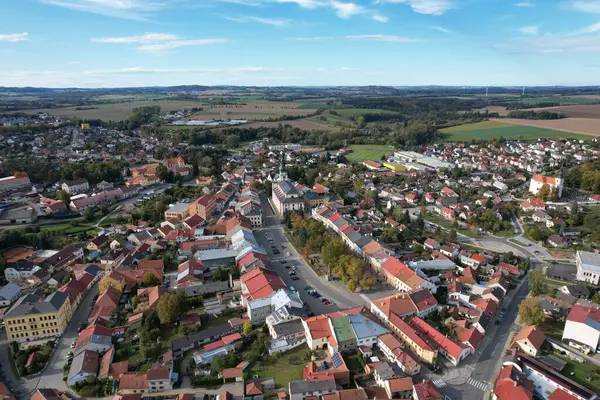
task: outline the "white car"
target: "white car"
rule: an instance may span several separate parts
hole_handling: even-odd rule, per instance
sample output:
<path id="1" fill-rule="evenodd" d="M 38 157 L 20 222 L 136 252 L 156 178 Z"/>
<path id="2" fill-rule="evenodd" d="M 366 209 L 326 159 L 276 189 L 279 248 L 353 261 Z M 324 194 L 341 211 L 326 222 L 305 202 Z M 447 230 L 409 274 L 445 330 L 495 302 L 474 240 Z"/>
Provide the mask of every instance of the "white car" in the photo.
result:
<path id="1" fill-rule="evenodd" d="M 291 253 L 290 252 L 286 252 L 286 256 L 289 257 L 291 256 Z"/>

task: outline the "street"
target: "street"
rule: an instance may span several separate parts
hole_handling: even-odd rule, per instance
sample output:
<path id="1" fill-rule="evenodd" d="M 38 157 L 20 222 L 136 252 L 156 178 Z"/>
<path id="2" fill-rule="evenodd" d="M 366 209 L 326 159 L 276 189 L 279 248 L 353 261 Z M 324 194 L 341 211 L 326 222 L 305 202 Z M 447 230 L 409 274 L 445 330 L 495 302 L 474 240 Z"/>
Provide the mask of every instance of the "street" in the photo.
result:
<path id="1" fill-rule="evenodd" d="M 263 197 L 262 202 L 263 210 L 263 228 L 255 230 L 255 236 L 259 242 L 269 254 L 270 260 L 266 262 L 266 266 L 278 273 L 288 287 L 293 287 L 299 292 L 301 297 L 310 307 L 315 314 L 329 313 L 341 309 L 350 308 L 363 305 L 368 306 L 368 304 L 360 295 L 342 291 L 331 283 L 322 280 L 297 252 L 285 236 L 278 216 L 275 215 L 268 202 Z M 312 297 L 303 289 L 308 285 L 323 296 L 319 299 Z M 269 234 L 281 254 L 273 254 L 271 245 L 265 237 L 265 233 Z M 296 267 L 296 276 L 300 279 L 293 281 L 290 275 L 291 265 Z M 322 297 L 334 303 L 329 305 L 322 304 Z M 289 258 L 285 255 L 288 251 L 292 254 Z M 282 259 L 287 264 L 281 264 Z"/>

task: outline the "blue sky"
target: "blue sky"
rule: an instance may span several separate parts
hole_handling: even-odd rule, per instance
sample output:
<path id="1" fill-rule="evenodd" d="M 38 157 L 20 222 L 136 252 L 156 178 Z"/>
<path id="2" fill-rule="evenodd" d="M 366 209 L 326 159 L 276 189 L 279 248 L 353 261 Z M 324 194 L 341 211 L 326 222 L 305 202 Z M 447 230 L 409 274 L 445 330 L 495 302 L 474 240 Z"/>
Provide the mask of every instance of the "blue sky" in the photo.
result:
<path id="1" fill-rule="evenodd" d="M 0 0 L 0 86 L 105 87 L 194 84 L 211 85 L 474 85 L 600 85 L 600 0 Z"/>

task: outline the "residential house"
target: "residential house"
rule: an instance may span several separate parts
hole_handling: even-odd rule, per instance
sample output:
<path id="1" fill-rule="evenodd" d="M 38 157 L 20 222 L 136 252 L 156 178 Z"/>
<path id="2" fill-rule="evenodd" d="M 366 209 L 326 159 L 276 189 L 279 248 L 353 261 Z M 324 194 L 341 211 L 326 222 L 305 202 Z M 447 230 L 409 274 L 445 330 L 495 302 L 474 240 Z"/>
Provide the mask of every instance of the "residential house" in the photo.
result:
<path id="1" fill-rule="evenodd" d="M 576 260 L 577 271 L 576 278 L 578 281 L 590 283 L 597 286 L 600 282 L 600 254 L 596 253 L 588 252 L 579 250 L 576 254 L 575 260 Z"/>
<path id="2" fill-rule="evenodd" d="M 78 383 L 83 382 L 89 379 L 94 379 L 97 377 L 99 365 L 99 353 L 93 351 L 85 350 L 74 357 L 68 374 L 67 383 L 69 386 L 73 386 Z"/>
<path id="3" fill-rule="evenodd" d="M 515 337 L 510 347 L 517 346 L 525 353 L 535 357 L 541 355 L 542 347 L 545 341 L 545 336 L 542 330 L 535 326 L 527 326 L 522 328 L 519 332 Z"/>
<path id="4" fill-rule="evenodd" d="M 578 348 L 586 352 L 597 352 L 600 348 L 600 310 L 596 308 L 578 305 L 574 305 L 568 315 L 565 324 L 562 337 L 563 342 L 567 343 L 573 347 Z"/>

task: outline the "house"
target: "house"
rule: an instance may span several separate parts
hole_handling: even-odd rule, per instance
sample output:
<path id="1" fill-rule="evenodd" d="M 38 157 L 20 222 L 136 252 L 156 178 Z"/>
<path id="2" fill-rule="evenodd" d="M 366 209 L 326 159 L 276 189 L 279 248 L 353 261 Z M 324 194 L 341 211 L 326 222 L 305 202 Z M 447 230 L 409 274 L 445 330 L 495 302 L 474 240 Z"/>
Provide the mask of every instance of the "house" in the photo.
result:
<path id="1" fill-rule="evenodd" d="M 553 218 L 545 212 L 543 211 L 535 211 L 532 216 L 532 220 L 535 222 L 541 223 L 541 222 L 545 223 Z"/>
<path id="2" fill-rule="evenodd" d="M 422 319 L 417 316 L 412 316 L 407 319 L 408 324 L 427 338 L 438 349 L 439 353 L 446 357 L 452 364 L 456 366 L 466 357 L 473 352 L 473 348 L 462 344 L 459 344 L 442 334 Z"/>
<path id="3" fill-rule="evenodd" d="M 159 364 L 154 364 L 147 372 L 146 380 L 148 387 L 148 392 L 151 393 L 161 392 L 167 390 L 172 390 L 171 377 L 172 368 L 172 364 L 167 364 L 163 365 Z"/>
<path id="4" fill-rule="evenodd" d="M 575 304 L 572 308 L 567 317 L 564 328 L 562 337 L 562 341 L 574 347 L 582 350 L 586 352 L 597 352 L 600 346 L 600 310 L 596 308 L 583 306 Z"/>
<path id="5" fill-rule="evenodd" d="M 429 249 L 432 250 L 439 250 L 441 246 L 435 239 L 429 238 L 427 239 L 426 239 L 424 243 L 424 247 Z"/>
<path id="6" fill-rule="evenodd" d="M 85 351 L 91 351 L 103 354 L 112 348 L 112 331 L 111 329 L 101 325 L 92 325 L 81 331 L 78 337 L 73 354 L 77 355 Z"/>
<path id="7" fill-rule="evenodd" d="M 434 385 L 431 380 L 424 380 L 423 382 L 417 383 L 413 385 L 413 400 L 443 400 L 444 397 L 442 395 L 437 389 Z"/>
<path id="8" fill-rule="evenodd" d="M 67 383 L 69 386 L 73 386 L 77 383 L 86 381 L 90 376 L 94 379 L 97 377 L 99 365 L 99 353 L 93 351 L 85 350 L 74 357 L 68 374 Z"/>
<path id="9" fill-rule="evenodd" d="M 77 194 L 86 192 L 90 190 L 89 182 L 85 178 L 76 179 L 71 181 L 67 181 L 62 184 L 61 189 L 67 193 L 72 196 Z"/>
<path id="10" fill-rule="evenodd" d="M 546 207 L 544 200 L 535 198 L 531 198 L 531 199 L 525 201 L 520 204 L 520 206 L 521 210 L 527 212 L 540 211 L 544 211 Z"/>
<path id="11" fill-rule="evenodd" d="M 197 215 L 203 219 L 203 220 L 207 220 L 213 216 L 217 209 L 217 201 L 215 197 L 211 195 L 203 195 L 194 201 L 190 206 L 190 210 L 189 215 Z"/>
<path id="12" fill-rule="evenodd" d="M 438 309 L 438 302 L 428 289 L 422 289 L 409 293 L 402 293 L 371 301 L 370 311 L 381 320 L 387 323 L 391 317 L 392 314 L 402 318 L 415 314 L 420 316 L 425 317 Z"/>
<path id="13" fill-rule="evenodd" d="M 402 349 L 402 345 L 392 334 L 388 333 L 379 337 L 378 340 L 377 347 L 381 350 L 388 360 L 396 364 L 401 368 L 403 372 L 410 376 L 414 375 L 420 372 L 420 365 L 407 353 Z"/>
<path id="14" fill-rule="evenodd" d="M 396 399 L 411 399 L 412 397 L 414 387 L 413 386 L 412 379 L 409 377 L 403 377 L 399 378 L 388 379 L 384 383 L 384 387 L 389 398 Z"/>
<path id="15" fill-rule="evenodd" d="M 582 282 L 587 282 L 596 285 L 600 284 L 600 254 L 596 253 L 589 252 L 583 251 L 577 251 L 575 259 L 577 268 L 576 279 Z"/>
<path id="16" fill-rule="evenodd" d="M 337 391 L 335 380 L 333 379 L 334 378 L 320 381 L 308 381 L 304 380 L 294 381 L 290 381 L 288 385 L 288 392 L 291 400 L 295 400 L 314 399 L 327 394 L 333 393 Z"/>
<path id="17" fill-rule="evenodd" d="M 0 289 L 0 307 L 7 307 L 14 303 L 18 298 L 18 297 L 21 292 L 21 287 L 14 283 L 9 283 L 1 288 Z"/>
<path id="18" fill-rule="evenodd" d="M 564 237 L 561 236 L 556 234 L 553 234 L 548 237 L 548 244 L 556 248 L 563 247 L 567 246 L 568 244 Z"/>
<path id="19" fill-rule="evenodd" d="M 533 400 L 534 388 L 533 382 L 524 375 L 520 369 L 512 365 L 507 365 L 502 367 L 495 385 L 493 393 L 493 400 Z"/>
<path id="20" fill-rule="evenodd" d="M 44 388 L 40 388 L 35 391 L 35 393 L 31 396 L 31 400 L 68 400 L 73 399 L 72 395 L 67 392 L 62 392 L 57 389 Z M 11 398 L 6 398 L 4 399 L 11 400 Z M 0 398 L 2 398 L 1 395 L 0 393 Z"/>
<path id="21" fill-rule="evenodd" d="M 252 400 L 262 400 L 264 391 L 263 385 L 259 382 L 251 382 L 245 385 L 245 399 Z"/>
<path id="22" fill-rule="evenodd" d="M 135 372 L 129 372 L 122 374 L 119 382 L 118 391 L 119 394 L 134 394 L 143 393 L 147 391 L 147 373 Z"/>
<path id="23" fill-rule="evenodd" d="M 86 247 L 88 251 L 99 251 L 109 245 L 111 240 L 110 239 L 107 235 L 101 235 L 96 237 L 89 242 L 88 243 Z"/>
<path id="24" fill-rule="evenodd" d="M 14 262 L 7 263 L 5 267 L 4 273 L 5 277 L 8 282 L 17 282 L 22 281 L 26 279 L 42 268 L 41 265 L 35 262 L 21 259 Z"/>
<path id="25" fill-rule="evenodd" d="M 518 346 L 523 352 L 532 356 L 536 357 L 540 355 L 542 350 L 542 347 L 545 341 L 545 336 L 543 332 L 538 327 L 534 326 L 528 326 L 521 329 L 514 339 L 510 347 Z"/>
<path id="26" fill-rule="evenodd" d="M 334 393 L 328 394 L 322 396 L 322 400 L 365 400 L 374 399 L 378 397 L 372 397 L 367 394 L 365 388 L 358 388 L 356 389 L 347 389 L 338 391 Z"/>

